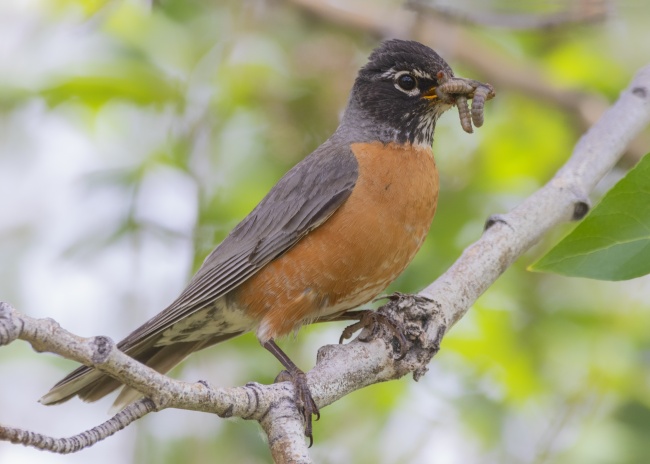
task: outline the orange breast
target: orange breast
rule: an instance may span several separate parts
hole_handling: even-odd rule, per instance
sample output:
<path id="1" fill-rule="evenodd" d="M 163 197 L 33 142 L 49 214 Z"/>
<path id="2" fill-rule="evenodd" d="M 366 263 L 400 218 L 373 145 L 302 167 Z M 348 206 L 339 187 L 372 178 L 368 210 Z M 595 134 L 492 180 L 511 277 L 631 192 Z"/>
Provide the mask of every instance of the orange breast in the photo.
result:
<path id="1" fill-rule="evenodd" d="M 304 323 L 321 316 L 340 312 L 370 301 L 390 284 L 408 265 L 424 241 L 436 209 L 439 183 L 437 171 L 430 147 L 387 145 L 379 143 L 351 145 L 359 164 L 359 177 L 351 196 L 324 224 L 306 236 L 290 250 L 240 286 L 234 294 L 236 301 L 250 316 L 259 322 L 257 335 L 261 342 L 290 333 Z"/>

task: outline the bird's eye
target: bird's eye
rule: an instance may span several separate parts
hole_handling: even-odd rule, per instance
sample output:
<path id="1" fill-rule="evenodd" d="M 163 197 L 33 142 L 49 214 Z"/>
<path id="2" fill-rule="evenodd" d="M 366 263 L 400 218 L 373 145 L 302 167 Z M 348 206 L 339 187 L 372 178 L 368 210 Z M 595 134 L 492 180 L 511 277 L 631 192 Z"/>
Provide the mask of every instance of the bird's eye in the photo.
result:
<path id="1" fill-rule="evenodd" d="M 397 80 L 397 83 L 400 88 L 406 91 L 410 91 L 414 89 L 416 87 L 417 83 L 416 79 L 411 75 L 409 74 L 404 74 L 400 76 L 399 76 Z"/>

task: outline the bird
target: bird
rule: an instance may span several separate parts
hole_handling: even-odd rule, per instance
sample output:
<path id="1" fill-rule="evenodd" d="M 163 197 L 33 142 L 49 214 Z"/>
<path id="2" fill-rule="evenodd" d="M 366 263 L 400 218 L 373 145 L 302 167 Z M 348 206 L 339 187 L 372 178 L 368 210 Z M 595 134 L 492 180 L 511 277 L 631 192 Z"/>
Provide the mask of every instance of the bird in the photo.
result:
<path id="1" fill-rule="evenodd" d="M 406 269 L 427 237 L 437 206 L 440 179 L 431 149 L 437 120 L 449 108 L 472 97 L 480 82 L 455 77 L 449 65 L 432 48 L 415 41 L 393 39 L 382 42 L 370 55 L 366 64 L 359 70 L 338 128 L 325 142 L 286 173 L 251 212 L 211 252 L 181 294 L 168 307 L 129 334 L 116 346 L 132 358 L 164 374 L 192 353 L 253 330 L 260 344 L 281 362 L 295 387 L 296 404 L 305 421 L 305 435 L 312 441 L 312 416 L 321 417 L 308 386 L 306 376 L 275 342 L 311 322 L 341 317 L 376 297 Z M 40 401 L 46 405 L 62 403 L 77 395 L 84 401 L 95 401 L 123 386 L 119 381 L 91 367 L 81 366 L 56 384 Z M 124 385 L 114 405 L 123 408 L 143 395 Z"/>

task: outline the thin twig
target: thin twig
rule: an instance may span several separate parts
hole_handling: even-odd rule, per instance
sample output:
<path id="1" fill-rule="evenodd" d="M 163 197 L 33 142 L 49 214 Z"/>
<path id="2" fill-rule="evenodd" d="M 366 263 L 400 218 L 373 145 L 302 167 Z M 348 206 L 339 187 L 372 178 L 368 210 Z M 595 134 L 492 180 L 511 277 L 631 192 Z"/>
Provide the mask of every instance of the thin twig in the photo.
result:
<path id="1" fill-rule="evenodd" d="M 156 406 L 151 400 L 144 398 L 133 403 L 102 424 L 74 436 L 65 438 L 54 438 L 38 433 L 0 425 L 0 440 L 61 454 L 67 454 L 76 452 L 91 446 L 123 429 L 135 421 L 156 410 Z"/>

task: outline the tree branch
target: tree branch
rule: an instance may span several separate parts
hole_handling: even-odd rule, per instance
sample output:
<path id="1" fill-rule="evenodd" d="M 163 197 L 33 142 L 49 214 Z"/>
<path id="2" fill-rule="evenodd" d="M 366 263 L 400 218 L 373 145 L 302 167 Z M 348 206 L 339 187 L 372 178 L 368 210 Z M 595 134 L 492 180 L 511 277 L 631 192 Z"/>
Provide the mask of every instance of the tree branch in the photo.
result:
<path id="1" fill-rule="evenodd" d="M 531 247 L 555 225 L 573 219 L 579 219 L 587 213 L 589 202 L 588 196 L 595 186 L 615 165 L 631 141 L 650 121 L 650 64 L 639 71 L 628 88 L 620 96 L 618 101 L 604 113 L 600 120 L 584 134 L 575 147 L 572 156 L 548 183 L 507 214 L 491 218 L 481 239 L 466 249 L 450 269 L 420 294 L 440 302 L 449 324 L 454 324 L 463 316 L 471 304 L 520 256 Z"/>
<path id="2" fill-rule="evenodd" d="M 550 182 L 506 215 L 491 218 L 483 236 L 466 250 L 449 270 L 417 296 L 397 295 L 379 311 L 404 325 L 410 346 L 404 358 L 395 359 L 393 334 L 380 329 L 376 337 L 366 343 L 357 339 L 346 345 L 328 345 L 319 350 L 316 367 L 307 374 L 311 392 L 320 409 L 356 390 L 372 384 L 401 377 L 411 372 L 416 380 L 426 372 L 429 361 L 438 351 L 442 335 L 462 317 L 477 298 L 520 256 L 551 228 L 560 223 L 584 215 L 589 193 L 600 179 L 612 168 L 635 135 L 650 122 L 650 65 L 639 71 L 628 89 L 623 92 L 618 100 L 580 140 L 569 160 Z M 305 445 L 301 420 L 293 403 L 293 386 L 287 382 L 271 385 L 250 384 L 229 389 L 213 387 L 205 382 L 190 383 L 172 379 L 156 372 L 121 353 L 110 339 L 103 337 L 82 338 L 68 332 L 50 319 L 34 319 L 19 313 L 3 302 L 0 306 L 0 345 L 8 344 L 19 338 L 29 342 L 38 351 L 50 351 L 99 369 L 140 391 L 150 399 L 135 404 L 127 418 L 118 415 L 104 424 L 82 434 L 87 446 L 104 438 L 149 412 L 172 408 L 210 412 L 226 418 L 234 416 L 259 421 L 267 434 L 274 459 L 278 462 L 311 463 Z M 71 443 L 75 438 L 58 440 L 13 428 L 0 427 L 0 439 L 59 452 L 73 452 L 84 446 Z"/>
<path id="3" fill-rule="evenodd" d="M 547 14 L 524 13 L 520 14 L 512 13 L 493 13 L 489 11 L 478 12 L 473 9 L 463 10 L 434 3 L 430 1 L 416 0 L 406 0 L 406 7 L 421 12 L 430 12 L 443 19 L 449 20 L 460 23 L 465 23 L 516 30 L 545 29 L 550 29 L 578 24 L 592 23 L 603 21 L 608 17 L 608 6 L 606 0 L 598 0 L 576 5 L 567 5 L 563 11 Z"/>
<path id="4" fill-rule="evenodd" d="M 67 454 L 76 452 L 93 445 L 125 428 L 133 422 L 156 410 L 155 404 L 149 398 L 143 398 L 131 404 L 107 421 L 93 428 L 71 437 L 65 438 L 54 438 L 30 431 L 0 425 L 0 439 L 16 444 L 20 444 L 46 451 L 62 454 Z"/>

